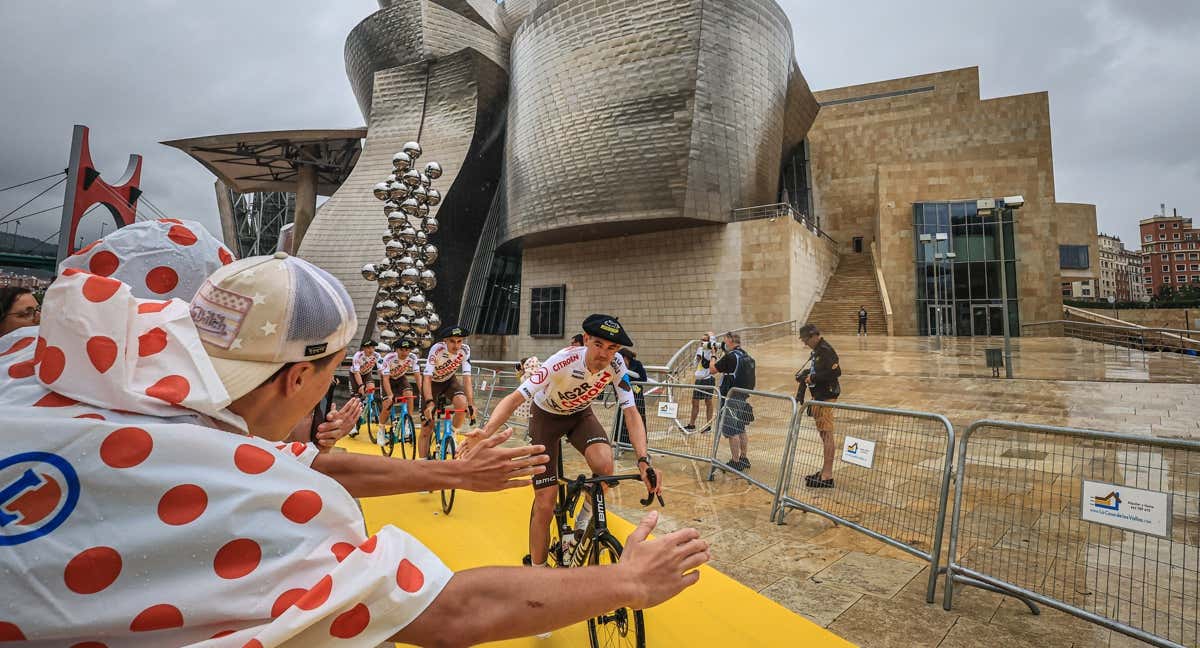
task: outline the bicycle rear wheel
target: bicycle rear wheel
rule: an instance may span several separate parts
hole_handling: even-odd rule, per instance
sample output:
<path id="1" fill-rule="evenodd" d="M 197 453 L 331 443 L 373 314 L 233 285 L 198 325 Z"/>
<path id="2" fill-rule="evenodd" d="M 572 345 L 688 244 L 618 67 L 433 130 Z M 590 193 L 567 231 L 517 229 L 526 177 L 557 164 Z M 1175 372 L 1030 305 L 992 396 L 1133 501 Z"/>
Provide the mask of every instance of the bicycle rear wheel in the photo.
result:
<path id="1" fill-rule="evenodd" d="M 397 417 L 393 416 L 387 428 L 380 427 L 380 434 L 382 442 L 379 446 L 381 453 L 385 456 L 392 456 L 396 442 L 396 433 L 400 426 Z"/>
<path id="2" fill-rule="evenodd" d="M 450 431 L 443 441 L 443 450 L 440 454 L 440 459 L 445 460 L 453 460 L 456 456 L 456 447 L 452 431 Z M 441 493 L 442 511 L 448 515 L 453 507 L 455 496 L 455 489 L 443 489 Z"/>
<path id="3" fill-rule="evenodd" d="M 374 444 L 378 443 L 374 428 L 372 426 L 372 419 L 374 415 L 375 406 L 373 401 L 369 401 L 365 410 L 364 414 L 366 421 L 366 427 L 368 436 L 370 443 Z"/>
<path id="4" fill-rule="evenodd" d="M 592 648 L 645 648 L 645 634 L 643 612 L 625 607 L 588 620 L 589 637 Z M 597 539 L 590 563 L 596 565 L 616 564 L 622 552 L 622 547 L 619 541 L 607 532 Z"/>
<path id="5" fill-rule="evenodd" d="M 398 429 L 398 442 L 401 448 L 402 458 L 410 458 L 415 460 L 417 457 L 415 426 L 411 417 L 406 411 L 400 418 Z"/>

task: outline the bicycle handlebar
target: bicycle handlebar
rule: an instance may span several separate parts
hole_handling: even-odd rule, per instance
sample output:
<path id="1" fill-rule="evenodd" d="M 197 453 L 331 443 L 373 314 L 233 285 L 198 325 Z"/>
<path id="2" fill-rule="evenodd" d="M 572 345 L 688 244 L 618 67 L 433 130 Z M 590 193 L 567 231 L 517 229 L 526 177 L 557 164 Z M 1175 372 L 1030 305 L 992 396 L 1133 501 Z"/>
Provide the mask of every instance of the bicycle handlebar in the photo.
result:
<path id="1" fill-rule="evenodd" d="M 621 480 L 641 481 L 641 474 L 633 474 L 601 476 L 587 478 L 581 474 L 577 478 L 568 482 L 568 491 L 572 492 L 587 486 L 598 484 L 605 484 L 611 486 L 617 486 Z M 644 506 L 649 506 L 656 496 L 660 506 L 666 507 L 661 494 L 655 495 L 648 491 L 648 496 L 638 501 Z M 647 474 L 652 486 L 657 486 L 657 475 L 653 468 L 648 468 Z"/>

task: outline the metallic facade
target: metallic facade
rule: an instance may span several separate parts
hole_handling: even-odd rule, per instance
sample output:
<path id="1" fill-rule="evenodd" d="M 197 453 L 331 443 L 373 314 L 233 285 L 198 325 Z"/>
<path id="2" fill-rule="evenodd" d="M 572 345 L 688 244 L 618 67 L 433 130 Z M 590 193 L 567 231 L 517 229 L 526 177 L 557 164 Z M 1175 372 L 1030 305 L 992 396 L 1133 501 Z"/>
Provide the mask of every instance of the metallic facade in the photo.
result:
<path id="1" fill-rule="evenodd" d="M 435 300 L 448 322 L 459 304 L 472 321 L 482 316 L 471 295 L 486 295 L 496 254 L 509 258 L 523 247 L 730 221 L 732 210 L 779 201 L 781 168 L 796 155 L 819 108 L 794 58 L 791 24 L 773 0 L 643 0 L 637 3 L 566 0 L 380 0 L 381 9 L 352 29 L 345 46 L 346 71 L 369 127 L 359 165 L 335 195 L 322 207 L 299 252 L 337 275 L 352 292 L 362 322 L 368 322 L 375 287 L 358 276 L 363 263 L 376 261 L 384 225 L 370 187 L 389 172 L 391 156 L 405 140 L 418 140 L 445 166 L 445 200 L 437 209 L 442 228 L 437 237 L 446 259 Z"/>

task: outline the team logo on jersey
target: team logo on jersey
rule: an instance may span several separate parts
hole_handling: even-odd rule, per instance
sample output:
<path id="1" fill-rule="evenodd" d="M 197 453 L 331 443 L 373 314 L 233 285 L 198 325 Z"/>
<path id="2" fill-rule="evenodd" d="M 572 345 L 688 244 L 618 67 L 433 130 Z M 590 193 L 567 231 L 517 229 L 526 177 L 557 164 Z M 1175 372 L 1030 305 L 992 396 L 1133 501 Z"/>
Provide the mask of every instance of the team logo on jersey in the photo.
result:
<path id="1" fill-rule="evenodd" d="M 572 355 L 567 358 L 558 362 L 552 367 L 552 371 L 556 372 L 564 368 L 578 360 L 578 355 Z"/>
<path id="2" fill-rule="evenodd" d="M 584 372 L 578 369 L 571 372 L 571 377 L 574 379 L 584 379 Z"/>
<path id="3" fill-rule="evenodd" d="M 63 524 L 73 511 L 79 499 L 81 488 L 77 473 L 71 464 L 59 455 L 46 452 L 26 452 L 0 459 L 0 546 L 19 545 L 48 534 Z"/>
<path id="4" fill-rule="evenodd" d="M 542 384 L 548 377 L 549 373 L 545 367 L 541 367 L 536 371 L 531 374 L 529 379 L 533 384 L 538 385 Z"/>

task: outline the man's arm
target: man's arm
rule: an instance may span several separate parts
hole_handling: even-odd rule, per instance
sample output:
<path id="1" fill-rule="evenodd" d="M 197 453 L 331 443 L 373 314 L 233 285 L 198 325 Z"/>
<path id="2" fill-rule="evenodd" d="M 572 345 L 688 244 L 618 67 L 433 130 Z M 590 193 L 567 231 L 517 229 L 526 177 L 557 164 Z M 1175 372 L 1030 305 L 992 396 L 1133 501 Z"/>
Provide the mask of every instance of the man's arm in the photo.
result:
<path id="1" fill-rule="evenodd" d="M 698 567 L 709 560 L 708 545 L 694 529 L 684 529 L 647 542 L 647 536 L 657 522 L 658 512 L 650 512 L 627 539 L 624 553 L 618 564 L 570 569 L 545 569 L 488 567 L 459 572 L 453 576 L 431 605 L 390 640 L 426 646 L 467 645 L 532 635 L 567 626 L 621 607 L 646 609 L 664 602 L 699 580 Z M 453 627 L 453 637 L 447 636 L 446 627 Z"/>
<path id="2" fill-rule="evenodd" d="M 474 411 L 474 399 L 473 376 L 469 373 L 463 375 L 463 383 L 469 407 Z"/>
<path id="3" fill-rule="evenodd" d="M 353 453 L 322 453 L 313 461 L 312 468 L 339 482 L 353 497 L 372 497 L 453 488 L 482 492 L 488 492 L 531 485 L 529 477 L 544 472 L 548 456 L 544 455 L 544 446 L 528 446 L 517 448 L 498 448 L 512 435 L 510 430 L 481 442 L 470 456 L 457 461 L 407 461 L 379 456 Z"/>

